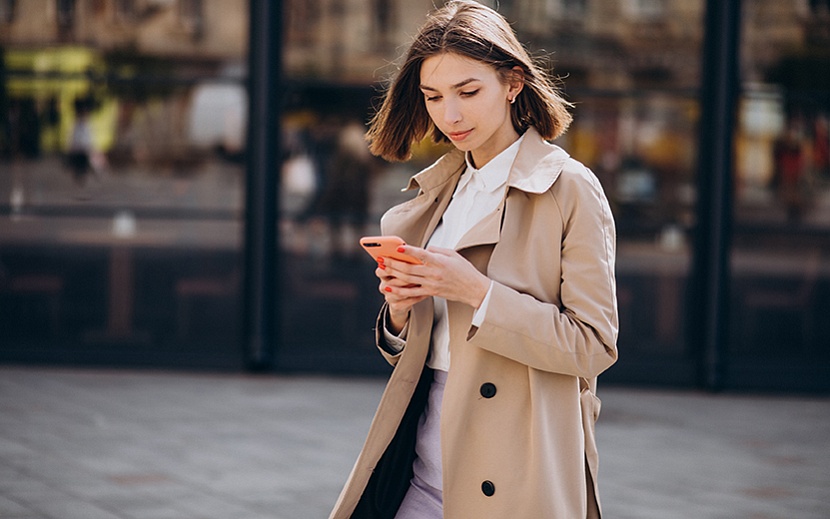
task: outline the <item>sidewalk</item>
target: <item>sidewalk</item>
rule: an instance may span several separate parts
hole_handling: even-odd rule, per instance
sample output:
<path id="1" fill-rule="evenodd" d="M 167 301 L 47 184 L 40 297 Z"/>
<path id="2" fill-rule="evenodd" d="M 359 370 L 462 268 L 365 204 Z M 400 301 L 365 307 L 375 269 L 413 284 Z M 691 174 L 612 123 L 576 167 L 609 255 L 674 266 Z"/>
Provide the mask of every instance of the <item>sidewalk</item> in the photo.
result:
<path id="1" fill-rule="evenodd" d="M 384 385 L 380 379 L 194 374 L 149 372 L 66 370 L 0 367 L 0 519 L 325 519 L 355 459 Z M 602 498 L 606 519 L 825 519 L 830 516 L 830 398 L 724 395 L 605 387 L 599 388 L 603 404 L 599 425 Z"/>

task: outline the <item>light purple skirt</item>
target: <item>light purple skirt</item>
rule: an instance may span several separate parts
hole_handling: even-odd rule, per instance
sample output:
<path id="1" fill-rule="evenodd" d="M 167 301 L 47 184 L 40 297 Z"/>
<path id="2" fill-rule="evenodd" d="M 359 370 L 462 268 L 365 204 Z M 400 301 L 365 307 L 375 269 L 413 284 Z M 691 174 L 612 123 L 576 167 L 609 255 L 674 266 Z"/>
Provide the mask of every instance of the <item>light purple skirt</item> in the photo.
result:
<path id="1" fill-rule="evenodd" d="M 440 435 L 440 420 L 442 399 L 447 376 L 447 371 L 435 370 L 425 409 L 419 421 L 416 440 L 416 457 L 413 463 L 413 476 L 409 488 L 395 517 L 397 519 L 443 519 L 442 500 L 442 469 Z"/>

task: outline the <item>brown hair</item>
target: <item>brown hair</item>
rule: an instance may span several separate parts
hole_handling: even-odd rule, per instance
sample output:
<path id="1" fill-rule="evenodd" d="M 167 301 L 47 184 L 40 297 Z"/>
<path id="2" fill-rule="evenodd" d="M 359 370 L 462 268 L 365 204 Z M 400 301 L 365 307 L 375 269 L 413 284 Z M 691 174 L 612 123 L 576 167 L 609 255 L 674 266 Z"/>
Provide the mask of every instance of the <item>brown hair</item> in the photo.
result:
<path id="1" fill-rule="evenodd" d="M 511 107 L 511 118 L 516 131 L 522 135 L 531 125 L 546 139 L 553 139 L 565 132 L 572 118 L 568 110 L 572 105 L 561 96 L 549 77 L 536 65 L 519 41 L 507 21 L 495 11 L 472 0 L 452 0 L 443 7 L 430 14 L 408 50 L 404 62 L 386 94 L 380 108 L 372 118 L 366 137 L 372 153 L 391 161 L 401 161 L 410 158 L 412 145 L 425 137 L 429 131 L 434 142 L 449 142 L 448 138 L 433 124 L 426 109 L 422 93 L 419 88 L 421 65 L 425 59 L 438 54 L 450 52 L 493 66 L 505 82 L 509 80 L 515 66 L 523 70 L 524 87 Z"/>

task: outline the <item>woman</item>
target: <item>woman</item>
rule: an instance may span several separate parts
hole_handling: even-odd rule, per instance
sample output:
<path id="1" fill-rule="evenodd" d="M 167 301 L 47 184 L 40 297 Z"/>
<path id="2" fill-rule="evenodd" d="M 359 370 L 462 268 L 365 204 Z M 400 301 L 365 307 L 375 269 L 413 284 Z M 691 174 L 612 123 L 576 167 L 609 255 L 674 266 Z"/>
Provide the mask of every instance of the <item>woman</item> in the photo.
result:
<path id="1" fill-rule="evenodd" d="M 600 402 L 594 395 L 597 375 L 616 361 L 617 320 L 614 270 L 615 230 L 608 203 L 594 174 L 547 141 L 563 133 L 571 120 L 566 104 L 521 46 L 506 21 L 497 12 L 469 0 L 456 0 L 433 13 L 418 34 L 367 135 L 372 152 L 390 160 L 406 160 L 412 145 L 430 132 L 435 141 L 450 141 L 456 148 L 410 180 L 409 188 L 418 190 L 417 197 L 386 212 L 381 223 L 383 234 L 400 236 L 408 243 L 400 250 L 423 261 L 419 266 L 387 258 L 379 260 L 376 272 L 385 301 L 377 323 L 377 345 L 394 368 L 361 453 L 330 517 L 335 518 L 575 518 L 600 516 L 596 482 L 597 458 L 593 432 Z"/>

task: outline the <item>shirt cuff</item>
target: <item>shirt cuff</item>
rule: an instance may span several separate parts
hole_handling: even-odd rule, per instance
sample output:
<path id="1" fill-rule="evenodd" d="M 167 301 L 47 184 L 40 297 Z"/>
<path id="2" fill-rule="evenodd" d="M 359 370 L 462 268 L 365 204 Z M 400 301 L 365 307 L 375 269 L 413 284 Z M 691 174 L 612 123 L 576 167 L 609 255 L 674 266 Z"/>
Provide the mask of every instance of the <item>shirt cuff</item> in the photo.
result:
<path id="1" fill-rule="evenodd" d="M 488 307 L 493 289 L 493 281 L 491 281 L 488 291 L 484 299 L 479 307 L 475 312 L 472 319 L 472 326 L 480 327 L 484 320 L 486 315 L 487 307 Z"/>
<path id="2" fill-rule="evenodd" d="M 388 329 L 384 322 L 383 333 L 386 344 L 392 352 L 397 353 L 402 351 L 406 343 L 406 338 L 408 330 L 408 321 L 404 326 L 399 335 L 393 335 Z"/>

